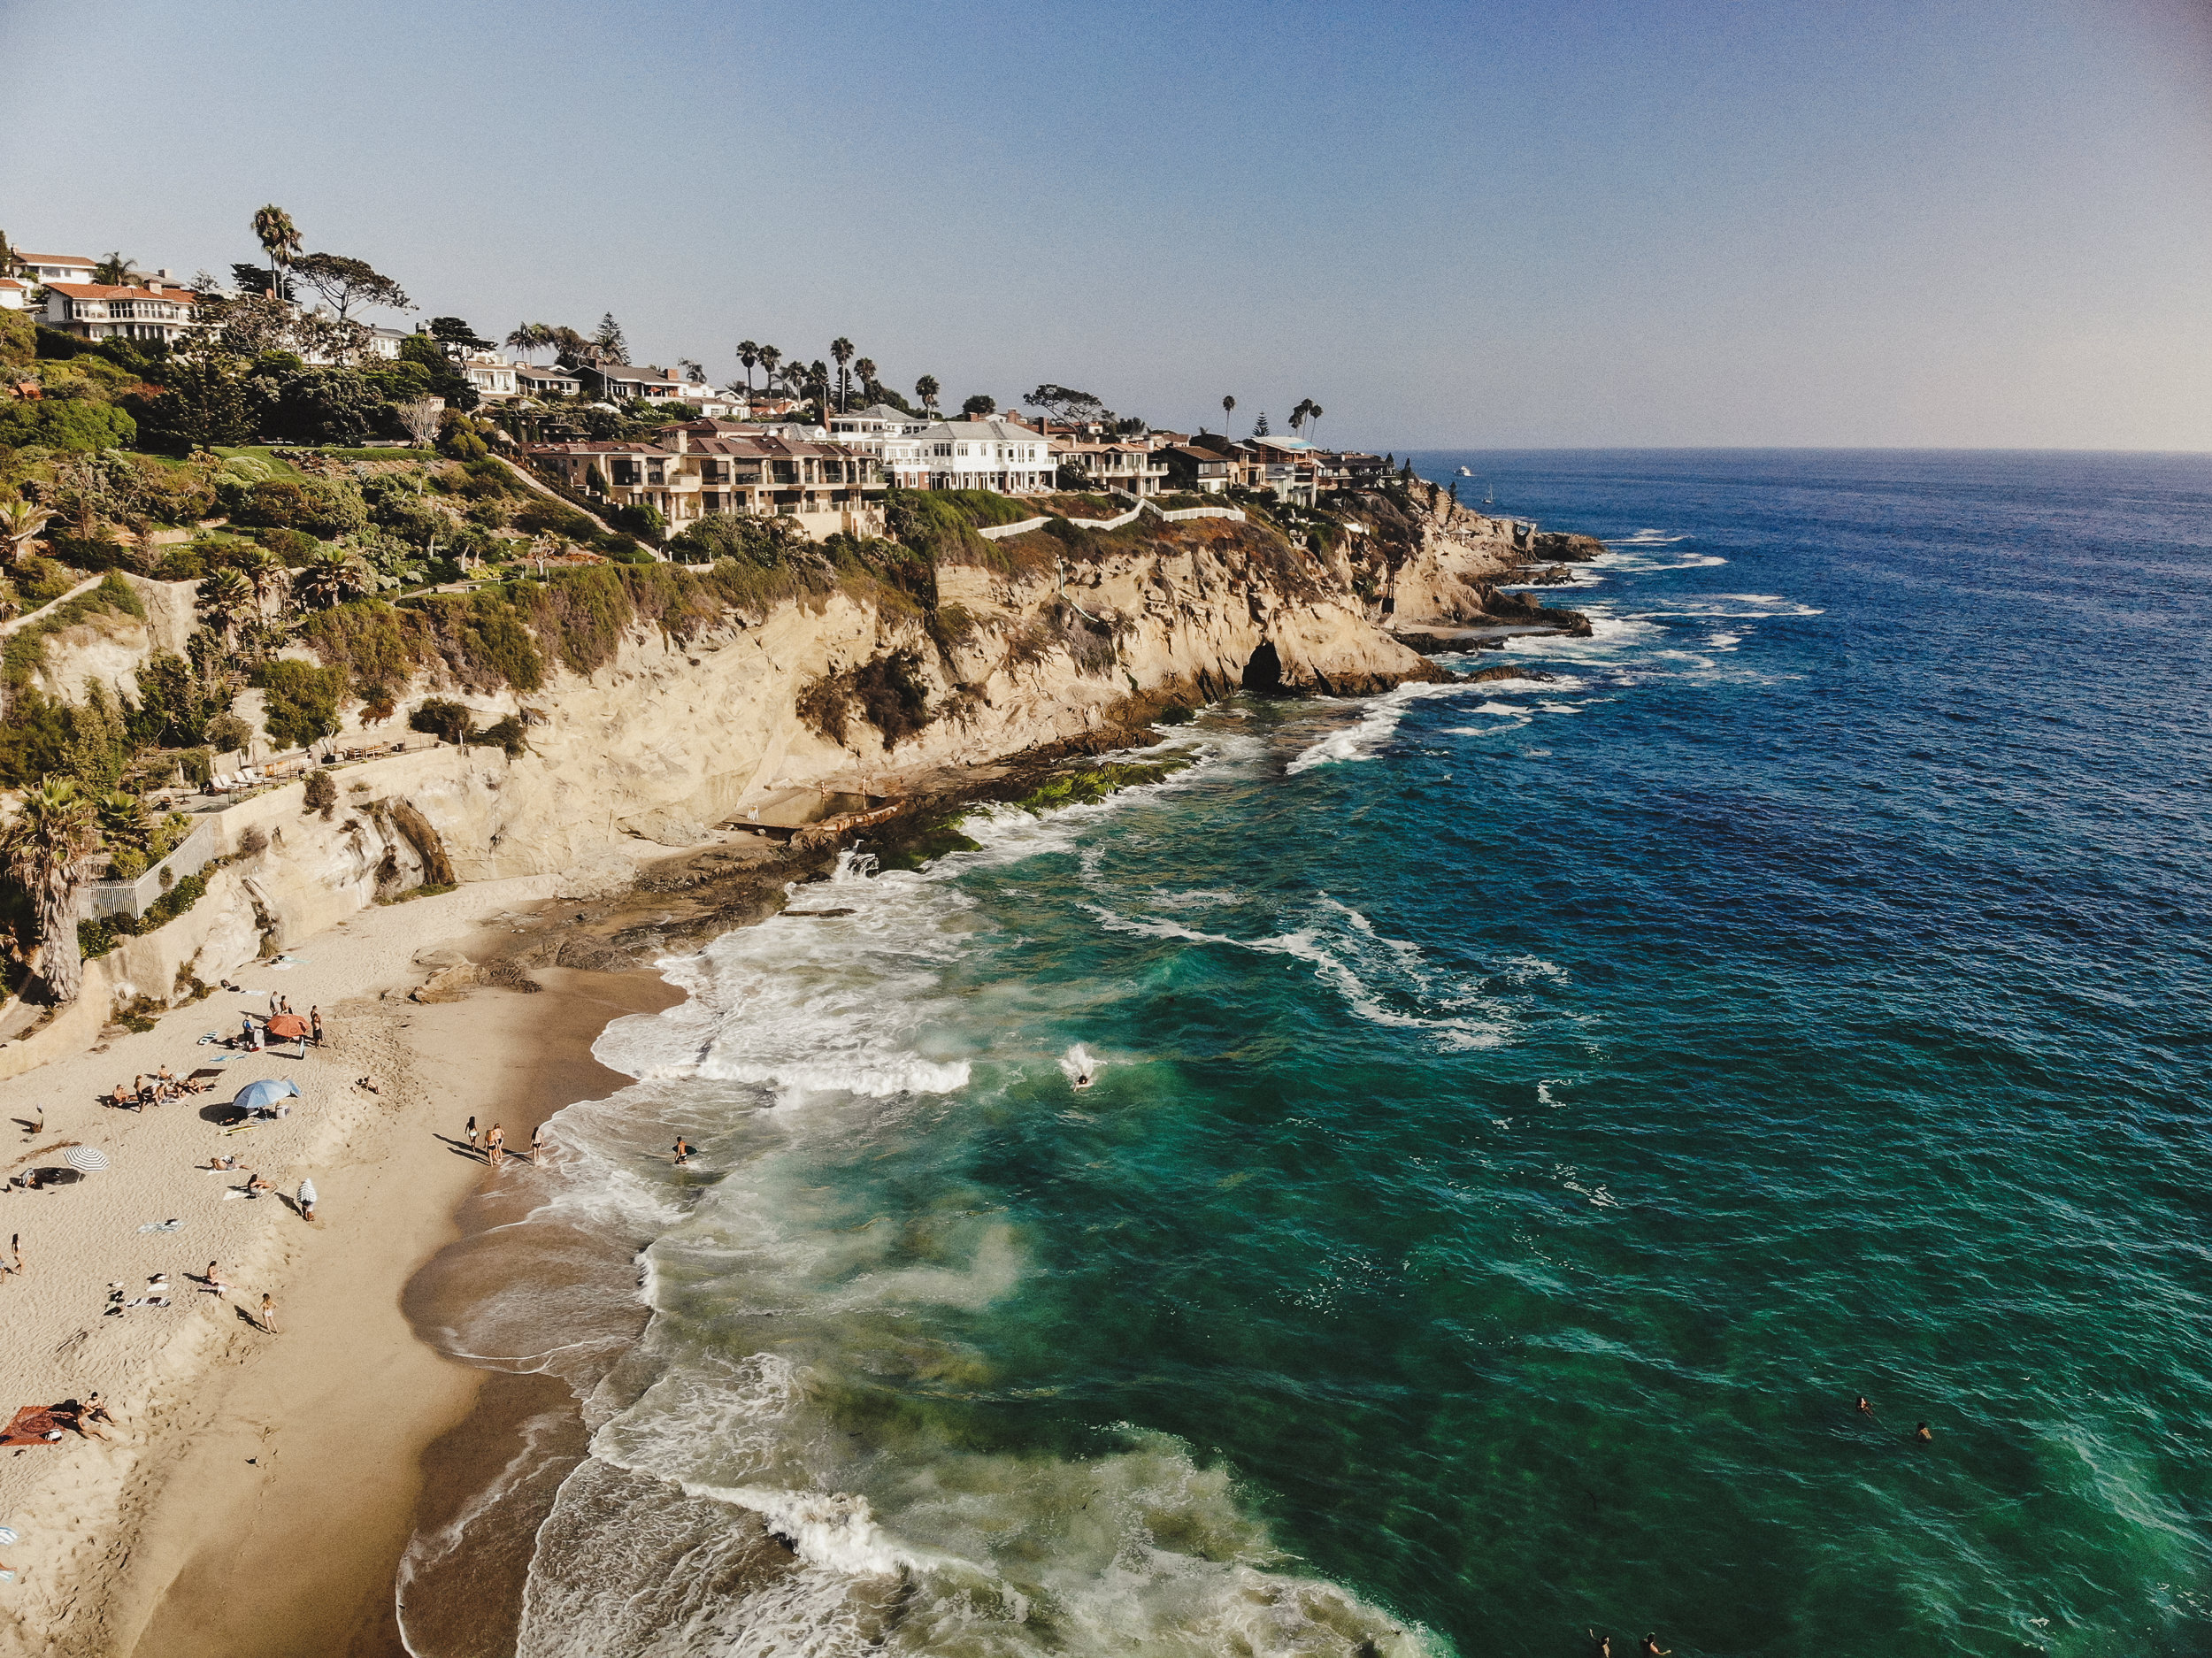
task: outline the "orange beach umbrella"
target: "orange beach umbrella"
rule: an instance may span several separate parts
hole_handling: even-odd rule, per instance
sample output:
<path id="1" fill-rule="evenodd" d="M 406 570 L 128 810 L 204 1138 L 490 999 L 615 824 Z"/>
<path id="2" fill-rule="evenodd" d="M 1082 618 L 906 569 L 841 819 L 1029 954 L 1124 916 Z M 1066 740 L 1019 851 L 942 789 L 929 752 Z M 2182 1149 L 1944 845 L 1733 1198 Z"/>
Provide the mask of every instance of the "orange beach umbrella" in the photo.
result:
<path id="1" fill-rule="evenodd" d="M 282 1039 L 294 1039 L 306 1036 L 310 1030 L 309 1021 L 302 1017 L 290 1014 L 279 1014 L 269 1017 L 265 1024 L 269 1036 Z"/>

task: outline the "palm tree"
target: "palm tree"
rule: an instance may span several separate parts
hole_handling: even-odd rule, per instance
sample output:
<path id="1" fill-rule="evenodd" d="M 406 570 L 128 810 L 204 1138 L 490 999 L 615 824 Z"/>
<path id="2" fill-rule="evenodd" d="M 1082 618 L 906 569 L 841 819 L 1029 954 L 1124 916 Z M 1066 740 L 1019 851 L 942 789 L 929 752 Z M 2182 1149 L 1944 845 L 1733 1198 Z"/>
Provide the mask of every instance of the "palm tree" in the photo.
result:
<path id="1" fill-rule="evenodd" d="M 1289 425 L 1294 434 L 1299 434 L 1305 421 L 1307 406 L 1307 401 L 1302 399 L 1294 407 L 1289 418 Z"/>
<path id="2" fill-rule="evenodd" d="M 1317 427 L 1317 424 L 1324 412 L 1322 406 L 1309 398 L 1306 411 L 1310 440 Z"/>
<path id="3" fill-rule="evenodd" d="M 915 387 L 917 397 L 923 404 L 925 411 L 933 414 L 935 411 L 935 401 L 941 389 L 940 382 L 933 375 L 926 374 L 918 378 Z"/>
<path id="4" fill-rule="evenodd" d="M 327 609 L 372 590 L 375 579 L 366 561 L 357 552 L 332 547 L 315 555 L 293 580 L 293 600 L 303 608 Z"/>
<path id="5" fill-rule="evenodd" d="M 49 777 L 26 793 L 19 812 L 0 833 L 0 860 L 32 900 L 36 933 L 35 969 L 48 999 L 58 1005 L 74 1001 L 81 987 L 82 963 L 77 933 L 79 895 L 87 862 L 100 846 L 94 807 L 72 779 Z"/>
<path id="6" fill-rule="evenodd" d="M 0 546 L 4 546 L 8 562 L 12 564 L 22 556 L 30 542 L 36 538 L 54 516 L 50 509 L 19 499 L 0 504 Z"/>
<path id="7" fill-rule="evenodd" d="M 241 620 L 257 608 L 255 589 L 246 577 L 235 569 L 227 569 L 201 581 L 196 592 L 196 606 L 199 613 L 215 627 L 227 643 Z"/>
<path id="8" fill-rule="evenodd" d="M 280 296 L 284 294 L 283 270 L 303 249 L 300 234 L 288 212 L 270 203 L 257 211 L 251 220 L 252 229 L 270 260 L 273 295 Z"/>
<path id="9" fill-rule="evenodd" d="M 856 359 L 853 365 L 853 371 L 861 382 L 864 397 L 871 403 L 878 401 L 878 366 L 872 359 L 864 357 Z"/>
<path id="10" fill-rule="evenodd" d="M 830 415 L 829 403 L 832 385 L 832 372 L 827 364 L 817 358 L 805 372 L 805 383 L 808 394 L 818 400 L 818 423 L 826 426 Z"/>
<path id="11" fill-rule="evenodd" d="M 752 388 L 752 372 L 760 360 L 760 348 L 757 342 L 748 339 L 739 342 L 736 348 L 736 356 L 745 372 L 745 384 L 749 399 Z"/>
<path id="12" fill-rule="evenodd" d="M 504 343 L 511 348 L 526 355 L 556 344 L 556 331 L 541 322 L 526 322 L 521 324 L 506 337 Z"/>
<path id="13" fill-rule="evenodd" d="M 140 274 L 133 260 L 118 251 L 112 251 L 95 265 L 94 277 L 96 283 L 114 286 L 130 286 Z"/>
<path id="14" fill-rule="evenodd" d="M 778 366 L 783 357 L 780 349 L 769 343 L 757 347 L 757 357 L 763 369 L 766 383 L 770 386 L 775 384 Z"/>
<path id="15" fill-rule="evenodd" d="M 691 384 L 703 384 L 705 380 L 703 366 L 695 360 L 679 356 L 677 364 L 681 378 Z"/>
<path id="16" fill-rule="evenodd" d="M 236 567 L 251 589 L 257 618 L 264 613 L 267 596 L 287 584 L 288 573 L 282 560 L 267 548 L 255 547 L 242 551 L 236 557 Z"/>
<path id="17" fill-rule="evenodd" d="M 840 386 L 839 407 L 841 412 L 849 406 L 849 380 L 846 368 L 855 354 L 855 347 L 850 339 L 841 335 L 832 342 L 830 349 L 831 358 L 836 363 Z"/>
<path id="18" fill-rule="evenodd" d="M 1233 395 L 1225 395 L 1221 399 L 1225 418 L 1225 434 L 1227 429 L 1230 418 L 1236 405 L 1236 401 Z"/>

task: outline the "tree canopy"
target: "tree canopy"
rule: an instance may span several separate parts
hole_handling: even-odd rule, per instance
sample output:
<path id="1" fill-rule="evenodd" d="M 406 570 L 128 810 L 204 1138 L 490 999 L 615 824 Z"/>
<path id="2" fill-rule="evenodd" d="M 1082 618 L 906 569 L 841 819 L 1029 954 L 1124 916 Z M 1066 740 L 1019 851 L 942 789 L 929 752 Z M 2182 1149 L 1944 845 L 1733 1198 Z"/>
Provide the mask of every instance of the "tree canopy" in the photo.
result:
<path id="1" fill-rule="evenodd" d="M 326 252 L 315 252 L 293 263 L 288 272 L 294 280 L 321 296 L 344 319 L 355 305 L 373 305 L 399 310 L 410 309 L 411 302 L 396 281 L 374 270 L 365 260 Z"/>

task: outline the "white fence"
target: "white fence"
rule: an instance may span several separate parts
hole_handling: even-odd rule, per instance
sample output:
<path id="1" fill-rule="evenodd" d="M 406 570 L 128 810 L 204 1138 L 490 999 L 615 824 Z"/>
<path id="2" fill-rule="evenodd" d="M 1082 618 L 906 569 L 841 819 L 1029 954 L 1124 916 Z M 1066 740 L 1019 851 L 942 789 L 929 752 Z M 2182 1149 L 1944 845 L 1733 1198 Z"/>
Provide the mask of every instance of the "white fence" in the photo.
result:
<path id="1" fill-rule="evenodd" d="M 1165 510 L 1147 498 L 1139 500 L 1127 512 L 1110 519 L 1070 518 L 1066 521 L 1079 527 L 1110 531 L 1126 526 L 1148 509 L 1170 523 L 1209 518 L 1225 518 L 1241 523 L 1247 520 L 1243 510 L 1233 507 L 1201 507 Z M 995 541 L 1039 529 L 1052 520 L 1049 516 L 1041 516 L 1012 524 L 979 528 L 978 534 Z M 1127 491 L 1115 490 L 1126 496 Z"/>
<path id="2" fill-rule="evenodd" d="M 122 914 L 137 919 L 178 880 L 198 872 L 220 853 L 220 834 L 218 822 L 210 817 L 200 822 L 173 850 L 134 880 L 91 883 L 83 891 L 82 918 L 94 919 Z"/>

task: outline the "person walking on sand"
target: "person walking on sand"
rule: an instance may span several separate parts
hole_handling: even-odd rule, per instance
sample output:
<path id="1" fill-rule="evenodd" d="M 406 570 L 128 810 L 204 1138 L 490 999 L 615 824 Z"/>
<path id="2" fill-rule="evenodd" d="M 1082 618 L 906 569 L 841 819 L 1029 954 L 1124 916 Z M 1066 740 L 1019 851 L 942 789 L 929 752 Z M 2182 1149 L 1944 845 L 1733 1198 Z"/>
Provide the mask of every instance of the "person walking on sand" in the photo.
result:
<path id="1" fill-rule="evenodd" d="M 269 1005 L 268 1011 L 270 1016 L 273 1017 L 280 1011 L 279 998 L 277 993 L 272 992 L 269 996 Z"/>
<path id="2" fill-rule="evenodd" d="M 487 1133 L 485 1143 L 487 1157 L 491 1165 L 496 1168 L 503 1164 L 503 1130 L 500 1124 L 495 1123 Z"/>
<path id="3" fill-rule="evenodd" d="M 530 1144 L 530 1152 L 534 1162 L 545 1147 L 545 1132 L 543 1124 L 540 1123 L 533 1128 Z"/>
<path id="4" fill-rule="evenodd" d="M 210 1260 L 204 1276 L 205 1287 L 220 1300 L 226 1298 L 228 1286 L 219 1274 L 218 1262 Z"/>
<path id="5" fill-rule="evenodd" d="M 479 1132 L 476 1118 L 472 1115 L 467 1121 L 465 1131 L 467 1141 L 471 1149 L 479 1149 Z"/>
<path id="6" fill-rule="evenodd" d="M 10 1252 L 12 1270 L 15 1275 L 21 1276 L 25 1270 L 25 1263 L 19 1233 L 13 1233 L 11 1240 Z"/>
<path id="7" fill-rule="evenodd" d="M 312 1040 L 315 1046 L 319 1048 L 324 1045 L 325 1037 L 323 1022 L 319 1011 L 319 1004 L 311 1007 L 310 1023 Z"/>
<path id="8" fill-rule="evenodd" d="M 311 1178 L 303 1178 L 298 1189 L 297 1199 L 302 1217 L 306 1221 L 312 1222 L 318 1198 Z"/>
<path id="9" fill-rule="evenodd" d="M 259 1314 L 259 1322 L 264 1330 L 270 1333 L 278 1333 L 275 1314 L 275 1305 L 272 1295 L 265 1292 L 262 1298 Z"/>

